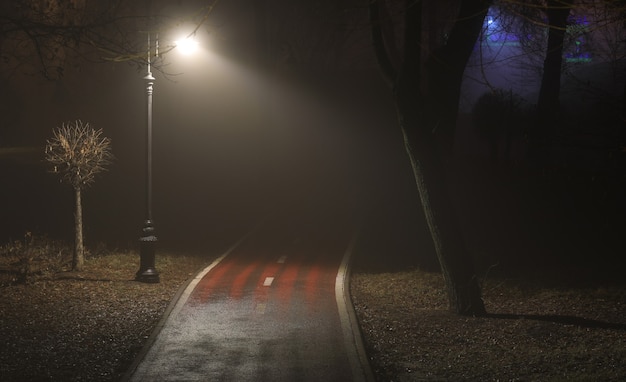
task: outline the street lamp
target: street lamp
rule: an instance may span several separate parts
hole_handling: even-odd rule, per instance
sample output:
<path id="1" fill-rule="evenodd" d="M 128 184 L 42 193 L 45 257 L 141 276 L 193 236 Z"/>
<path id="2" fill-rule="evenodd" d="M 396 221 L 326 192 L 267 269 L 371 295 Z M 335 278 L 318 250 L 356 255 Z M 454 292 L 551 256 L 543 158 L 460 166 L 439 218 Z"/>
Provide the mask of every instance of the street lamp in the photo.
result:
<path id="1" fill-rule="evenodd" d="M 189 55 L 196 51 L 196 50 L 198 46 L 198 42 L 195 40 L 191 38 L 187 37 L 174 41 L 174 45 L 179 52 L 184 55 Z"/>
<path id="2" fill-rule="evenodd" d="M 145 219 L 141 237 L 139 238 L 140 246 L 140 267 L 136 274 L 136 280 L 141 282 L 150 283 L 159 283 L 160 280 L 159 275 L 155 267 L 155 249 L 157 241 L 154 224 L 152 218 L 152 103 L 153 87 L 155 79 L 152 75 L 151 70 L 151 57 L 152 49 L 150 39 L 150 35 L 148 34 L 147 75 L 143 78 L 146 82 L 147 106 L 146 131 L 146 148 L 145 203 Z M 156 53 L 158 56 L 158 37 L 156 43 Z"/>
<path id="3" fill-rule="evenodd" d="M 160 278 L 155 266 L 155 249 L 157 241 L 154 224 L 152 217 L 152 108 L 153 88 L 155 79 L 151 72 L 151 61 L 152 47 L 150 39 L 150 33 L 148 36 L 147 75 L 143 78 L 146 82 L 147 107 L 146 130 L 146 156 L 145 195 L 145 218 L 142 233 L 139 239 L 140 245 L 140 267 L 136 274 L 135 280 L 147 283 L 160 283 Z M 184 54 L 190 54 L 197 46 L 196 42 L 189 38 L 177 40 L 174 46 Z M 155 56 L 158 56 L 158 35 L 155 45 Z"/>

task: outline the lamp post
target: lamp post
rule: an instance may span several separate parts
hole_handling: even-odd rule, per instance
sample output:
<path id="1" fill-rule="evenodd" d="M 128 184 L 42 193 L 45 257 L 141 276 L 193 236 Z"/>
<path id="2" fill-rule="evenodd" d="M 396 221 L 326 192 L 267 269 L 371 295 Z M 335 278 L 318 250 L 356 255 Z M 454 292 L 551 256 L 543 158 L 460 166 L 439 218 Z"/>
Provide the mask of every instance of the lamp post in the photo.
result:
<path id="1" fill-rule="evenodd" d="M 148 35 L 148 46 L 147 75 L 143 78 L 146 82 L 147 107 L 146 130 L 146 150 L 145 199 L 145 218 L 141 237 L 139 238 L 140 246 L 140 267 L 136 274 L 136 280 L 141 282 L 150 283 L 160 283 L 159 274 L 155 267 L 155 249 L 157 241 L 154 224 L 152 218 L 152 105 L 153 87 L 155 79 L 152 75 L 151 70 L 151 48 L 150 35 Z M 156 53 L 158 56 L 158 38 L 156 44 Z"/>
<path id="2" fill-rule="evenodd" d="M 144 78 L 146 85 L 147 104 L 146 127 L 146 170 L 145 179 L 145 218 L 142 233 L 139 239 L 140 245 L 140 267 L 136 274 L 135 280 L 147 283 L 160 283 L 160 278 L 155 266 L 155 251 L 157 240 L 155 233 L 154 223 L 152 219 L 152 112 L 153 88 L 155 79 L 152 74 L 151 69 L 151 60 L 152 48 L 150 38 L 150 33 L 148 36 L 147 74 Z M 195 50 L 197 43 L 188 37 L 175 42 L 175 46 L 184 54 L 188 54 Z M 158 34 L 155 44 L 155 56 L 159 56 Z"/>

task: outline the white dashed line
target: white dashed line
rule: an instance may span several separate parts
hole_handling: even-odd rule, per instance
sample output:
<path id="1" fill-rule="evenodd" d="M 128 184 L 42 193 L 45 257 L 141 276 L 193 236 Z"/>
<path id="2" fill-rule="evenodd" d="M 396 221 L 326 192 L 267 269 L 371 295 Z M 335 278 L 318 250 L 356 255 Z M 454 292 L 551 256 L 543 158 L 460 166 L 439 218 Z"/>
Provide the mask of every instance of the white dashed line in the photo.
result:
<path id="1" fill-rule="evenodd" d="M 277 263 L 281 263 L 279 264 L 285 263 L 285 262 L 287 258 L 287 257 L 288 256 L 284 255 L 282 256 L 278 259 Z"/>
<path id="2" fill-rule="evenodd" d="M 263 286 L 271 286 L 272 282 L 273 284 L 274 278 L 275 277 L 266 277 L 264 281 Z"/>

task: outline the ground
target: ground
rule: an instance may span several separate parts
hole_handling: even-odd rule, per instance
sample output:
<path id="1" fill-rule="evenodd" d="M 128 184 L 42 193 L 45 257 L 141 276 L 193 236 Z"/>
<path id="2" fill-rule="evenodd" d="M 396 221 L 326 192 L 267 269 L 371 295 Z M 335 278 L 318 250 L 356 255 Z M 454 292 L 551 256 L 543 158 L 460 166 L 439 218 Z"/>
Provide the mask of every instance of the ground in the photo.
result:
<path id="1" fill-rule="evenodd" d="M 145 342 L 179 288 L 208 261 L 203 256 L 160 254 L 157 265 L 162 277 L 160 284 L 144 284 L 133 281 L 135 272 L 139 269 L 139 255 L 129 252 L 118 253 L 114 252 L 89 258 L 83 272 L 64 272 L 33 278 L 25 285 L 7 285 L 0 287 L 0 336 L 2 343 L 0 347 L 0 381 L 115 381 L 119 380 Z"/>
<path id="2" fill-rule="evenodd" d="M 352 279 L 352 295 L 373 367 L 379 381 L 600 381 L 621 381 L 626 379 L 626 287 L 545 287 L 540 284 L 517 280 L 489 280 L 484 286 L 484 299 L 490 315 L 485 318 L 461 317 L 448 312 L 442 277 L 438 274 L 415 270 L 404 272 L 375 274 L 369 273 L 355 273 Z"/>
<path id="3" fill-rule="evenodd" d="M 460 317 L 447 312 L 442 280 L 440 273 L 417 270 L 377 273 L 356 268 L 351 277 L 351 292 L 370 360 L 378 381 L 445 380 L 543 380 L 596 380 L 617 381 L 626 379 L 626 289 L 622 286 L 589 287 L 543 286 L 539 283 L 519 280 L 488 280 L 483 287 L 486 306 L 491 315 L 486 318 Z M 0 348 L 0 381 L 117 381 L 131 363 L 178 289 L 208 260 L 204 256 L 163 254 L 157 264 L 162 277 L 161 284 L 144 284 L 131 281 L 138 266 L 138 256 L 133 253 L 110 253 L 88 259 L 85 271 L 78 273 L 61 273 L 33 280 L 25 284 L 0 287 L 0 336 L 4 345 Z"/>

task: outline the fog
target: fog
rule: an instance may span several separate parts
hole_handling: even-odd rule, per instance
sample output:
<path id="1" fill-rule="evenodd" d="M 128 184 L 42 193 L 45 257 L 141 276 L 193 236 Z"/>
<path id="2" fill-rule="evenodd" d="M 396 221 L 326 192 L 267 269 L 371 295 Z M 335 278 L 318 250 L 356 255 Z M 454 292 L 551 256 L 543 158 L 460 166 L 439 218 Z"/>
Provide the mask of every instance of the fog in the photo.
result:
<path id="1" fill-rule="evenodd" d="M 270 214 L 289 207 L 296 215 L 319 209 L 365 214 L 392 203 L 399 206 L 407 199 L 414 198 L 409 169 L 391 108 L 375 72 L 367 81 L 357 80 L 359 85 L 329 81 L 296 82 L 278 73 L 269 73 L 255 68 L 254 62 L 218 54 L 205 48 L 191 56 L 170 55 L 165 65 L 154 71 L 153 120 L 153 215 L 161 247 L 200 247 L 227 243 Z M 71 240 L 73 226 L 73 194 L 69 186 L 61 184 L 53 174 L 47 174 L 43 156 L 43 147 L 53 128 L 64 122 L 80 119 L 103 131 L 111 139 L 115 160 L 84 193 L 85 236 L 88 244 L 96 245 L 100 242 L 117 247 L 135 247 L 145 216 L 145 148 L 146 118 L 145 69 L 125 64 L 99 64 L 68 73 L 58 81 L 51 83 L 33 76 L 11 80 L 17 92 L 13 129 L 6 129 L 5 138 L 12 147 L 27 147 L 24 152 L 9 154 L 5 148 L 1 158 L 6 181 L 1 196 L 4 205 L 2 220 L 4 239 L 19 239 L 27 230 Z"/>

